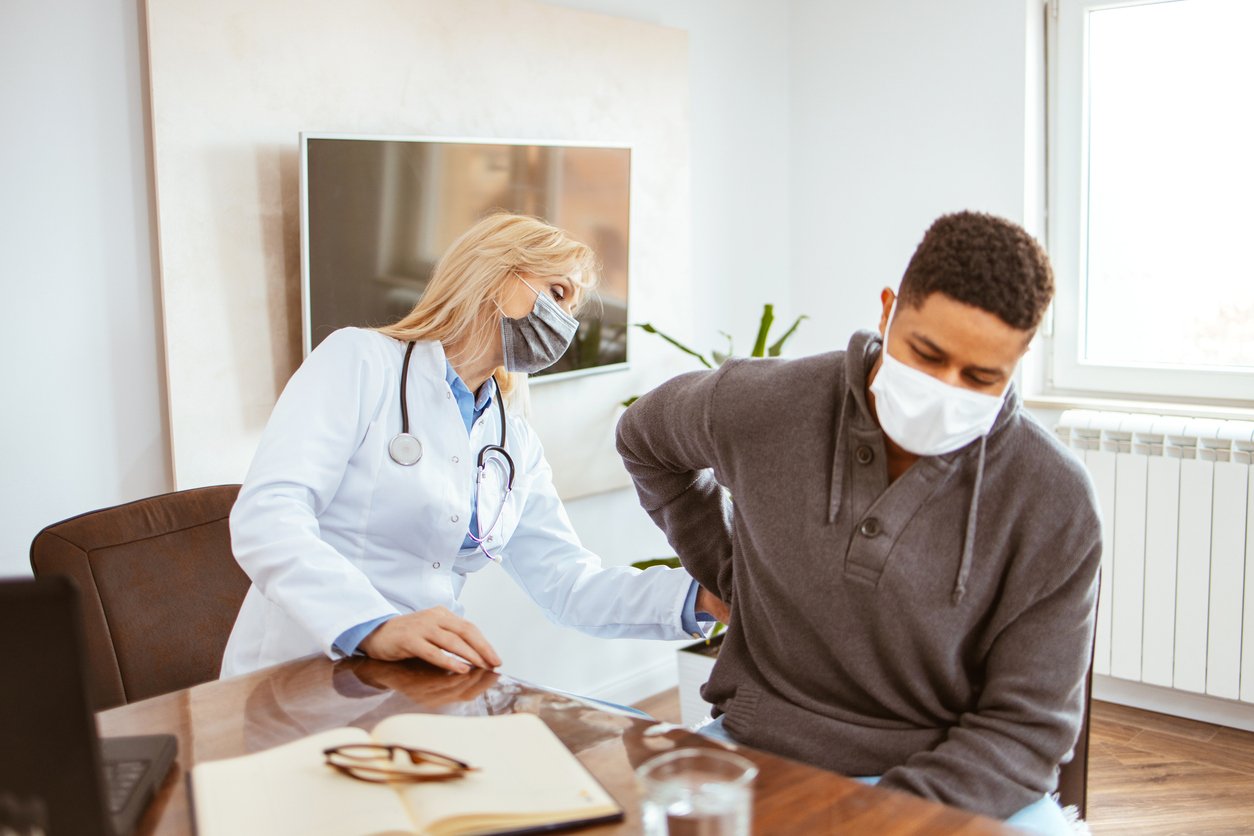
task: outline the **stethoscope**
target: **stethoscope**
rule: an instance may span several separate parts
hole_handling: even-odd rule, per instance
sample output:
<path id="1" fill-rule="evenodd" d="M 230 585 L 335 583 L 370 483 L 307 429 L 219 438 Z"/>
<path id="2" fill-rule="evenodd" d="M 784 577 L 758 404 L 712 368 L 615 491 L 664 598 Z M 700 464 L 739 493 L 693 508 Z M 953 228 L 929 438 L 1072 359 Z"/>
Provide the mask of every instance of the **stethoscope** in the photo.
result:
<path id="1" fill-rule="evenodd" d="M 478 453 L 476 464 L 477 470 L 476 482 L 480 487 L 486 477 L 487 466 L 490 461 L 504 462 L 506 476 L 504 494 L 496 516 L 491 525 L 485 529 L 479 520 L 480 536 L 468 531 L 468 535 L 490 559 L 499 560 L 482 545 L 489 538 L 499 521 L 512 490 L 516 469 L 512 458 L 505 448 L 507 440 L 506 416 L 503 398 L 498 391 L 495 399 L 500 417 L 500 443 L 485 445 Z M 406 394 L 408 370 L 415 343 L 410 340 L 405 353 L 400 381 L 400 401 L 402 421 L 401 432 L 389 442 L 388 451 L 393 461 L 402 466 L 413 466 L 422 458 L 423 450 L 421 441 L 409 433 L 409 426 Z"/>

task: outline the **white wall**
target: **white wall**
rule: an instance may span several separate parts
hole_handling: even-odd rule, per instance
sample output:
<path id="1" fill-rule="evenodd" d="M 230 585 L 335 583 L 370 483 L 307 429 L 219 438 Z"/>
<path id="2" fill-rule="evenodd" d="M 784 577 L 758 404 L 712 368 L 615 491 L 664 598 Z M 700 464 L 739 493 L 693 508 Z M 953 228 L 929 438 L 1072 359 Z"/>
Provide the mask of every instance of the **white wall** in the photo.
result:
<path id="1" fill-rule="evenodd" d="M 764 303 L 775 303 L 778 318 L 792 320 L 791 287 L 789 169 L 791 149 L 789 117 L 789 4 L 759 0 L 545 0 L 551 4 L 620 16 L 683 29 L 689 33 L 691 124 L 692 230 L 692 293 L 699 302 L 696 321 L 653 322 L 703 352 L 726 346 L 718 331 L 732 332 L 738 353 L 749 352 Z M 695 361 L 678 369 L 696 367 Z"/>
<path id="2" fill-rule="evenodd" d="M 1032 0 L 794 0 L 791 5 L 791 204 L 792 296 L 794 306 L 815 317 L 799 338 L 798 353 L 844 347 L 852 330 L 876 326 L 879 314 L 878 292 L 885 286 L 896 288 L 911 254 L 930 222 L 943 213 L 964 209 L 988 211 L 1023 223 L 1028 196 L 1025 146 L 1027 30 Z"/>
<path id="3" fill-rule="evenodd" d="M 135 0 L 6 0 L 0 13 L 0 109 L 5 126 L 0 135 L 0 279 L 5 304 L 0 305 L 0 384 L 4 393 L 0 419 L 0 576 L 28 574 L 28 544 L 39 529 L 66 516 L 167 490 L 169 473 L 152 234 L 138 7 Z"/>

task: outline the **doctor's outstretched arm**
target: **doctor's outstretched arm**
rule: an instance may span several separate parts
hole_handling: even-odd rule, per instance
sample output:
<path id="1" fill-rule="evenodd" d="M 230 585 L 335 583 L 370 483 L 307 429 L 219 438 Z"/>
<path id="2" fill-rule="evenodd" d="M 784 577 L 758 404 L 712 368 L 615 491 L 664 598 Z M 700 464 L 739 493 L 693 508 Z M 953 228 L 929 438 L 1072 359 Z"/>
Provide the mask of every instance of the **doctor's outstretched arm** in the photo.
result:
<path id="1" fill-rule="evenodd" d="M 656 565 L 643 571 L 629 566 L 603 566 L 600 558 L 582 545 L 553 486 L 551 470 L 531 429 L 520 421 L 518 434 L 524 436 L 519 446 L 526 458 L 519 462 L 519 479 L 525 480 L 526 497 L 516 525 L 503 550 L 501 566 L 553 622 L 605 638 L 688 639 L 695 624 L 685 626 L 685 607 L 694 583 L 686 571 Z"/>

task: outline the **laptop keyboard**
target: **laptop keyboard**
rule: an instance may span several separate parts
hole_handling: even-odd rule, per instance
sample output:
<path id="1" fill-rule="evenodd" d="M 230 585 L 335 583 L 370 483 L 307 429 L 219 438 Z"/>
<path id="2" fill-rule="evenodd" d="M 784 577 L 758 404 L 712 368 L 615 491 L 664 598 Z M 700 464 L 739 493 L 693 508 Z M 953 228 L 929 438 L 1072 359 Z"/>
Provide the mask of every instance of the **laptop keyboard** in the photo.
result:
<path id="1" fill-rule="evenodd" d="M 138 784 L 148 767 L 150 760 L 126 760 L 124 761 L 107 761 L 104 765 L 105 780 L 108 791 L 108 802 L 110 813 L 116 814 L 122 810 L 133 794 Z"/>

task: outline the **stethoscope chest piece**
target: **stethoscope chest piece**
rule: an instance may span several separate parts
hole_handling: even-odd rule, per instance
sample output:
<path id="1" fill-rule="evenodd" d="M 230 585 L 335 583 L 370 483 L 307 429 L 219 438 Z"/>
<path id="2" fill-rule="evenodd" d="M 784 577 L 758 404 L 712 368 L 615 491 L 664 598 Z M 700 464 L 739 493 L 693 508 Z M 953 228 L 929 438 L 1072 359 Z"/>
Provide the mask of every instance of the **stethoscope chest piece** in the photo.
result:
<path id="1" fill-rule="evenodd" d="M 423 454 L 423 447 L 421 442 L 415 437 L 409 433 L 408 413 L 406 399 L 406 389 L 408 368 L 415 343 L 409 342 L 405 352 L 400 381 L 400 403 L 402 419 L 402 425 L 401 432 L 388 443 L 388 451 L 392 460 L 401 466 L 412 466 L 420 460 Z"/>
<path id="2" fill-rule="evenodd" d="M 388 448 L 389 454 L 393 461 L 402 466 L 412 466 L 420 460 L 423 454 L 423 447 L 421 442 L 415 437 L 403 431 L 394 437 L 389 443 Z"/>

